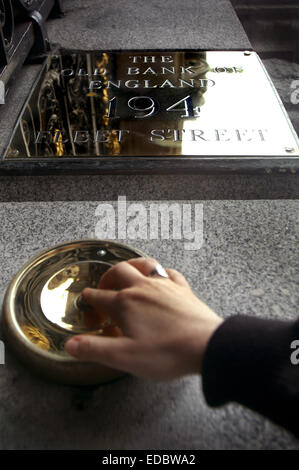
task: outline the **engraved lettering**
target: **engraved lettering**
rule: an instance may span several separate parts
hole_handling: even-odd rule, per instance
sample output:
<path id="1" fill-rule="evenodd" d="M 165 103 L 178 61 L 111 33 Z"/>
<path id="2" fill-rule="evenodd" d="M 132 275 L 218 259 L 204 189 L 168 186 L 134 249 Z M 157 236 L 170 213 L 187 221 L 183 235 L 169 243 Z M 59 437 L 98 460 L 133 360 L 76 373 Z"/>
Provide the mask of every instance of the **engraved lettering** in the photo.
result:
<path id="1" fill-rule="evenodd" d="M 129 67 L 128 69 L 128 73 L 126 74 L 131 75 L 137 75 L 141 72 L 139 71 L 140 69 L 136 67 Z"/>
<path id="2" fill-rule="evenodd" d="M 180 130 L 178 129 L 168 129 L 168 134 L 172 134 L 172 139 L 174 142 L 183 140 L 182 139 L 180 134 L 185 132 L 185 129 Z"/>
<path id="3" fill-rule="evenodd" d="M 74 75 L 74 70 L 72 69 L 64 69 L 61 71 L 61 75 L 63 76 L 67 76 L 69 77 Z"/>
<path id="4" fill-rule="evenodd" d="M 83 143 L 87 143 L 89 139 L 89 132 L 87 131 L 76 131 L 75 134 L 73 141 L 75 143 L 79 144 Z"/>
<path id="5" fill-rule="evenodd" d="M 161 71 L 162 69 L 161 73 L 164 74 L 170 73 L 171 74 L 175 74 L 175 67 L 162 67 Z"/>
<path id="6" fill-rule="evenodd" d="M 209 142 L 213 141 L 218 142 L 238 142 L 242 141 L 251 142 L 256 142 L 260 139 L 264 139 L 264 133 L 268 130 L 252 129 L 251 130 L 245 129 L 153 129 L 151 132 L 152 137 L 149 139 L 152 141 L 157 140 L 171 140 L 174 142 L 182 141 L 199 142 Z"/>
<path id="7" fill-rule="evenodd" d="M 41 144 L 43 142 L 49 141 L 51 138 L 51 132 L 49 131 L 39 131 L 37 135 L 37 137 L 35 143 L 37 144 Z"/>
<path id="8" fill-rule="evenodd" d="M 171 56 L 161 56 L 161 58 L 158 58 L 155 56 L 143 56 L 140 55 L 136 56 L 129 56 L 129 59 L 131 59 L 133 63 L 139 63 L 140 61 L 144 63 L 150 63 L 148 62 L 154 63 L 158 60 L 156 59 L 160 60 L 163 63 L 169 63 L 173 62 L 173 57 Z"/>
<path id="9" fill-rule="evenodd" d="M 89 89 L 93 91 L 93 90 L 97 90 L 102 88 L 102 86 L 103 86 L 101 81 L 97 80 L 98 81 L 90 81 L 89 88 Z"/>
<path id="10" fill-rule="evenodd" d="M 161 62 L 164 63 L 169 62 L 167 63 L 173 62 L 173 56 L 162 56 L 161 58 Z"/>
<path id="11" fill-rule="evenodd" d="M 172 88 L 176 88 L 175 85 L 174 86 L 170 80 L 165 80 L 167 81 L 164 81 L 162 85 L 161 84 L 160 88 L 165 88 L 163 87 L 168 86 Z"/>
<path id="12" fill-rule="evenodd" d="M 266 129 L 262 130 L 263 129 L 258 129 L 258 131 L 261 141 L 265 141 L 266 140 L 264 134 L 264 132 L 268 132 L 267 131 Z"/>
<path id="13" fill-rule="evenodd" d="M 119 80 L 116 82 L 115 82 L 108 80 L 107 85 L 107 87 L 108 89 L 112 87 L 119 88 L 120 88 L 121 84 L 121 80 Z"/>
<path id="14" fill-rule="evenodd" d="M 142 80 L 126 80 L 128 81 L 118 80 L 113 81 L 111 80 L 107 80 L 107 83 L 103 81 L 99 80 L 94 80 L 90 81 L 89 88 L 92 91 L 100 90 L 103 88 L 109 88 L 107 89 L 115 88 L 119 89 L 123 87 L 130 88 L 162 88 L 162 89 L 167 87 L 172 88 L 196 88 L 196 86 L 205 88 L 215 86 L 215 81 L 208 79 L 200 79 L 196 82 L 193 78 L 188 80 L 180 79 L 176 81 L 172 81 L 168 79 L 160 83 L 156 83 L 150 79 Z M 128 75 L 138 75 L 141 73 L 138 68 L 128 68 Z M 152 75 L 159 75 L 154 69 L 148 68 L 145 72 L 141 72 L 143 75 L 149 73 Z"/>
<path id="15" fill-rule="evenodd" d="M 108 101 L 108 114 L 105 116 L 111 119 L 118 117 L 120 116 L 116 116 L 116 108 L 117 104 L 116 97 L 115 97 Z"/>
<path id="16" fill-rule="evenodd" d="M 138 63 L 138 59 L 143 57 L 141 56 L 129 56 L 130 59 L 132 59 L 133 63 Z"/>
<path id="17" fill-rule="evenodd" d="M 131 98 L 128 102 L 129 109 L 130 108 L 138 113 L 139 114 L 135 115 L 135 118 L 146 118 L 152 115 L 156 114 L 160 107 L 158 101 L 150 97 L 146 96 L 138 96 Z M 148 113 L 141 115 L 140 112 L 145 112 L 148 111 Z"/>
<path id="18" fill-rule="evenodd" d="M 165 140 L 165 136 L 162 134 L 165 134 L 165 130 L 163 129 L 154 129 L 152 130 L 151 131 L 151 136 L 153 136 L 149 139 L 152 141 L 156 140 L 153 138 L 156 137 L 160 140 L 164 141 Z"/>
<path id="19" fill-rule="evenodd" d="M 212 87 L 215 86 L 216 82 L 214 80 L 210 79 L 199 79 L 199 83 L 200 87 L 204 87 L 204 88 L 208 87 Z"/>
<path id="20" fill-rule="evenodd" d="M 85 69 L 80 68 L 78 74 L 80 76 L 88 76 L 88 74 Z"/>
<path id="21" fill-rule="evenodd" d="M 109 142 L 110 132 L 109 130 L 98 130 L 96 133 L 95 139 L 94 142 L 97 143 L 105 143 Z"/>
<path id="22" fill-rule="evenodd" d="M 244 141 L 242 140 L 250 141 L 252 140 L 252 136 L 248 136 L 248 130 L 246 129 L 236 129 L 236 132 L 238 141 Z"/>
<path id="23" fill-rule="evenodd" d="M 211 71 L 215 73 L 239 73 L 243 72 L 243 68 L 241 67 L 225 67 L 220 66 L 211 69 Z"/>
<path id="24" fill-rule="evenodd" d="M 98 69 L 100 68 L 96 68 L 94 71 L 94 74 L 92 75 L 96 76 L 101 75 L 105 75 L 107 72 L 108 71 L 104 68 Z"/>
<path id="25" fill-rule="evenodd" d="M 153 69 L 150 67 L 146 69 L 143 73 L 143 75 L 145 75 L 149 73 L 154 74 L 152 75 L 157 75 L 157 72 Z"/>
<path id="26" fill-rule="evenodd" d="M 128 88 L 138 88 L 139 86 L 139 81 L 137 80 L 129 80 L 125 82 L 125 86 Z"/>
<path id="27" fill-rule="evenodd" d="M 215 70 L 216 73 L 222 73 L 227 71 L 228 70 L 224 67 L 216 67 Z"/>
<path id="28" fill-rule="evenodd" d="M 125 139 L 123 139 L 125 134 L 130 134 L 130 130 L 116 130 L 116 132 L 118 135 L 118 142 L 121 142 Z"/>
<path id="29" fill-rule="evenodd" d="M 226 130 L 228 129 L 216 129 L 215 132 L 216 136 L 216 140 L 219 141 L 230 141 L 230 138 L 226 135 L 228 131 Z"/>
<path id="30" fill-rule="evenodd" d="M 69 139 L 63 140 L 62 132 L 59 130 L 58 129 L 55 133 L 55 135 L 53 139 L 53 143 L 58 143 L 63 144 L 68 142 L 70 140 L 67 140 Z"/>
<path id="31" fill-rule="evenodd" d="M 178 108 L 178 105 L 181 105 L 179 104 L 184 103 L 184 109 L 185 113 L 180 117 L 194 117 L 194 113 L 192 99 L 190 95 L 188 95 L 179 101 L 175 103 L 166 109 L 166 111 L 170 112 L 170 111 L 174 112 L 173 111 L 179 112 L 177 111 L 184 111 L 180 108 Z"/>
<path id="32" fill-rule="evenodd" d="M 145 56 L 143 57 L 144 59 L 144 63 L 151 62 L 156 62 L 156 57 L 154 56 Z"/>
<path id="33" fill-rule="evenodd" d="M 150 86 L 150 81 L 148 80 L 144 80 L 145 89 L 146 88 L 157 88 L 158 85 L 156 85 Z"/>
<path id="34" fill-rule="evenodd" d="M 208 141 L 209 140 L 203 137 L 204 131 L 202 130 L 196 130 L 192 129 L 190 130 L 191 134 L 191 140 L 194 141 L 198 141 L 200 139 L 206 141 Z"/>
<path id="35" fill-rule="evenodd" d="M 193 74 L 196 72 L 192 70 L 191 67 L 192 66 L 186 67 L 181 66 L 180 68 L 181 70 L 181 74 Z"/>
<path id="36" fill-rule="evenodd" d="M 190 81 L 189 82 L 185 81 L 187 80 L 179 79 L 180 84 L 180 88 L 184 88 L 185 86 L 186 85 L 190 87 L 194 88 L 194 79 L 190 79 Z"/>

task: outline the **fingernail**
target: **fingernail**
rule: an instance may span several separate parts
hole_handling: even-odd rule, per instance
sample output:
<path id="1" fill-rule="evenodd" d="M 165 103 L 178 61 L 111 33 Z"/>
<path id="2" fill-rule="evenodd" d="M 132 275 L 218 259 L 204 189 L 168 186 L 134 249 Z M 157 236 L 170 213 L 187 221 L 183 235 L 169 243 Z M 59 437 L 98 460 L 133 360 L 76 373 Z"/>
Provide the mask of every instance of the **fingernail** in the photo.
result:
<path id="1" fill-rule="evenodd" d="M 65 346 L 67 351 L 70 355 L 77 356 L 79 352 L 79 344 L 80 338 L 76 337 L 73 338 L 67 342 Z"/>

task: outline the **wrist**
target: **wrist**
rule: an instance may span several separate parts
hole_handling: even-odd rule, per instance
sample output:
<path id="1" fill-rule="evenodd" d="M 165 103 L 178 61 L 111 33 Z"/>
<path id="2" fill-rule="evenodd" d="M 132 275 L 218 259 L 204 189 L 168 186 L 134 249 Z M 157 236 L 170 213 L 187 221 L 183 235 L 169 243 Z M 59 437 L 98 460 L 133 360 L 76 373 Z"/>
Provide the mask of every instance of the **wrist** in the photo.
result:
<path id="1" fill-rule="evenodd" d="M 213 313 L 213 316 L 210 318 L 200 322 L 196 327 L 192 328 L 191 334 L 183 339 L 184 343 L 182 347 L 185 351 L 185 356 L 186 374 L 200 374 L 202 370 L 202 365 L 204 356 L 209 343 L 214 334 L 219 327 L 223 323 L 223 319 Z"/>

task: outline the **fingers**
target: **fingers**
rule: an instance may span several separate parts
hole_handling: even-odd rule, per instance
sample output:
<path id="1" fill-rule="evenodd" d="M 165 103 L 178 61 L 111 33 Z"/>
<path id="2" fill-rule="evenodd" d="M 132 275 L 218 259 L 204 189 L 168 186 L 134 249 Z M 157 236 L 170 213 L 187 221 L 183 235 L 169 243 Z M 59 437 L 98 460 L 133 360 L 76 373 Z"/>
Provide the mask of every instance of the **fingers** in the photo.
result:
<path id="1" fill-rule="evenodd" d="M 129 287 L 135 285 L 138 280 L 142 279 L 142 275 L 136 268 L 132 266 L 127 262 L 123 261 L 112 267 L 107 271 L 103 275 L 98 285 L 99 289 L 121 289 Z"/>
<path id="2" fill-rule="evenodd" d="M 85 288 L 82 293 L 83 300 L 90 306 L 90 309 L 85 311 L 84 319 L 86 326 L 91 328 L 101 326 L 102 323 L 108 318 L 107 315 L 113 315 L 115 311 L 115 300 L 117 295 L 117 291 L 95 289 L 89 288 Z"/>
<path id="3" fill-rule="evenodd" d="M 168 274 L 170 279 L 175 282 L 175 283 L 184 287 L 188 287 L 190 288 L 189 284 L 183 275 L 179 272 L 173 269 L 166 269 L 167 274 Z"/>
<path id="4" fill-rule="evenodd" d="M 128 264 L 133 267 L 146 277 L 150 275 L 157 265 L 160 264 L 156 259 L 152 258 L 145 258 L 142 257 L 130 259 L 126 262 L 120 264 Z M 102 278 L 99 287 L 106 288 L 114 288 L 117 282 L 114 270 L 116 267 L 112 267 Z M 190 287 L 188 283 L 183 275 L 177 271 L 173 269 L 166 269 L 170 279 L 179 285 L 186 287 Z M 127 273 L 124 271 L 120 272 L 120 276 Z M 123 287 L 129 287 L 128 283 L 127 285 Z M 134 278 L 132 274 L 132 282 Z M 119 276 L 117 275 L 117 276 L 119 280 Z M 127 281 L 122 281 L 125 283 Z"/>
<path id="5" fill-rule="evenodd" d="M 117 294 L 117 292 L 116 291 L 104 290 L 89 288 L 85 288 L 82 293 L 82 295 L 84 299 L 91 307 L 95 308 L 98 306 L 105 311 L 111 309 L 111 307 L 116 298 Z"/>
<path id="6" fill-rule="evenodd" d="M 76 336 L 69 340 L 65 345 L 65 350 L 71 355 L 82 361 L 93 362 L 98 362 L 106 366 L 125 371 L 130 372 L 130 365 L 132 362 L 132 356 L 134 353 L 134 344 L 131 339 L 122 337 L 117 338 L 103 337 L 87 335 L 79 335 L 81 336 Z"/>
<path id="7" fill-rule="evenodd" d="M 143 257 L 139 258 L 129 259 L 128 262 L 131 266 L 133 266 L 145 276 L 149 276 L 158 264 L 160 264 L 158 261 L 153 258 L 141 258 Z"/>

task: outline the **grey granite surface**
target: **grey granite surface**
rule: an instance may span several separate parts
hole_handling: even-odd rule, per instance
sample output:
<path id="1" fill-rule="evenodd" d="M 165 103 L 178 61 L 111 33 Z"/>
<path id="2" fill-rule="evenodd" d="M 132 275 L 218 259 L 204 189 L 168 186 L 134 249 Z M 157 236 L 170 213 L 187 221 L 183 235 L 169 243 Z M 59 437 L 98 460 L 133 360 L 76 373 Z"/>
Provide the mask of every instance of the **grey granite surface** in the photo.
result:
<path id="1" fill-rule="evenodd" d="M 60 27 L 50 21 L 48 27 L 50 39 L 64 47 L 84 49 L 181 49 L 188 48 L 195 49 L 199 48 L 208 50 L 219 49 L 245 49 L 251 47 L 248 39 L 232 7 L 229 0 L 188 0 L 184 1 L 174 0 L 119 0 L 110 2 L 103 0 L 64 0 L 66 17 L 60 21 Z"/>
<path id="2" fill-rule="evenodd" d="M 117 200 L 118 195 L 126 195 L 128 200 L 141 201 L 161 200 L 203 203 L 203 245 L 196 251 L 184 250 L 184 240 L 123 240 L 160 260 L 162 264 L 180 269 L 186 276 L 196 293 L 223 317 L 238 313 L 273 318 L 296 318 L 298 302 L 298 226 L 297 177 L 292 175 L 240 176 L 219 176 L 191 175 L 182 177 L 172 176 L 10 177 L 0 177 L 0 207 L 1 235 L 0 240 L 1 298 L 13 275 L 27 259 L 42 249 L 63 241 L 95 236 L 98 219 L 94 212 L 101 201 Z M 201 389 L 200 377 L 192 376 L 163 385 L 130 377 L 111 384 L 88 390 L 49 384 L 34 376 L 6 348 L 6 364 L 0 366 L 0 449 L 7 449 L 299 449 L 298 441 L 287 432 L 254 413 L 234 404 L 217 409 L 207 408 Z M 244 47 L 244 38 L 238 23 L 231 24 L 232 9 L 222 10 L 227 1 L 147 2 L 143 1 L 111 2 L 70 0 L 66 2 L 67 17 L 49 22 L 50 39 L 67 47 L 142 47 L 167 47 L 171 40 L 171 47 L 217 47 L 224 44 L 228 47 Z M 17 86 L 12 87 L 7 105 L 0 112 L 0 153 L 6 143 L 14 121 L 40 66 L 26 66 Z M 162 13 L 164 9 L 169 19 L 166 29 Z M 108 16 L 113 17 L 119 26 L 115 29 Z M 130 14 L 135 20 L 135 29 L 129 23 Z M 78 15 L 72 7 L 78 5 L 82 7 Z M 147 13 L 143 17 L 136 12 L 141 10 Z M 152 31 L 157 33 L 153 44 Z M 118 5 L 118 16 L 113 16 Z"/>
<path id="3" fill-rule="evenodd" d="M 6 365 L 0 367 L 0 448 L 5 449 L 19 448 L 160 449 L 229 449 L 264 449 L 299 448 L 297 441 L 288 434 L 261 417 L 235 404 L 219 409 L 211 409 L 206 406 L 199 377 L 195 376 L 165 384 L 158 384 L 130 377 L 110 385 L 102 386 L 92 392 L 46 383 L 32 376 L 6 349 Z M 203 201 L 204 228 L 204 243 L 198 251 L 184 250 L 184 240 L 124 240 L 150 255 L 157 257 L 163 265 L 179 268 L 190 282 L 196 293 L 223 317 L 239 313 L 274 318 L 296 318 L 298 302 L 298 266 L 296 259 L 296 217 L 298 213 L 298 202 L 289 201 Z M 102 198 L 100 192 L 98 201 L 38 202 L 7 202 L 1 204 L 0 215 L 4 228 L 1 238 L 1 294 L 17 269 L 38 250 L 66 240 L 94 236 L 99 218 L 94 213 Z M 152 199 L 157 199 L 157 193 L 153 190 Z"/>
<path id="4" fill-rule="evenodd" d="M 276 58 L 269 59 L 264 59 L 263 62 L 281 98 L 285 108 L 286 109 L 297 134 L 299 136 L 299 105 L 298 101 L 299 79 L 299 63 L 291 62 Z"/>

